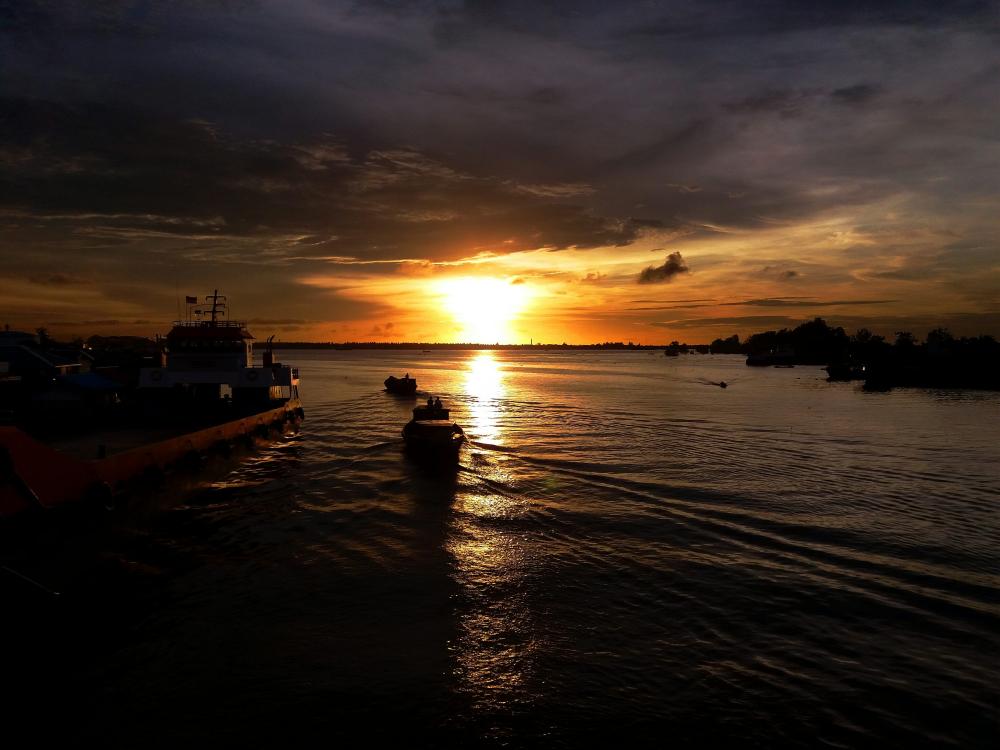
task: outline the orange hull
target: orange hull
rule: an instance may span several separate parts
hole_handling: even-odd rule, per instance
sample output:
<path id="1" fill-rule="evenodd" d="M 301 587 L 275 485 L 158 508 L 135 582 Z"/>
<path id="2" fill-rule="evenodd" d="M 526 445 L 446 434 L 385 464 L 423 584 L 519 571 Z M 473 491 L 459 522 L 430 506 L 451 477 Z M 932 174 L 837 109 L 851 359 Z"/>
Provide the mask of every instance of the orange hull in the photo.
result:
<path id="1" fill-rule="evenodd" d="M 47 510 L 91 497 L 95 500 L 107 500 L 129 481 L 148 471 L 163 471 L 188 456 L 206 451 L 221 443 L 242 439 L 281 423 L 302 418 L 302 408 L 294 400 L 278 408 L 161 441 L 127 450 L 99 459 L 86 460 L 65 454 L 31 437 L 16 427 L 0 427 L 0 518 L 11 516 L 30 510 Z"/>

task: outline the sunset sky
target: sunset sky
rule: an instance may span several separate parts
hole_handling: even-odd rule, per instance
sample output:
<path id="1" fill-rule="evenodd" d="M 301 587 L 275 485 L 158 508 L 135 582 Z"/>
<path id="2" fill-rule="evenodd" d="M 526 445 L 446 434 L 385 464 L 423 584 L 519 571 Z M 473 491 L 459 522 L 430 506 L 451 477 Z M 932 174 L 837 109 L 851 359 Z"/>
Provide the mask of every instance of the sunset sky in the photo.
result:
<path id="1" fill-rule="evenodd" d="M 989 2 L 802 2 L 334 2 L 308 1 L 25 2 L 0 5 L 0 323 L 63 335 L 163 333 L 176 315 L 178 295 L 223 291 L 259 338 L 274 333 L 284 340 L 567 341 L 706 342 L 717 336 L 788 326 L 818 315 L 839 326 L 920 333 L 942 324 L 958 334 L 1000 333 L 1000 4 Z"/>

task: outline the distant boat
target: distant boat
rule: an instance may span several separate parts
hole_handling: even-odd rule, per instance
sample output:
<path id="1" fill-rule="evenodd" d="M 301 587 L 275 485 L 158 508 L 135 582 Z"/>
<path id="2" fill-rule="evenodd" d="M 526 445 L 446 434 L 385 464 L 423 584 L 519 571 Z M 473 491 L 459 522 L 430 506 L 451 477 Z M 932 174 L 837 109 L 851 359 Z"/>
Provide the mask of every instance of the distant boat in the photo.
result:
<path id="1" fill-rule="evenodd" d="M 413 409 L 413 418 L 404 426 L 402 433 L 407 449 L 415 458 L 438 463 L 452 463 L 457 462 L 460 449 L 466 438 L 462 428 L 450 420 L 450 410 L 438 406 L 422 405 Z"/>
<path id="2" fill-rule="evenodd" d="M 391 393 L 405 395 L 411 395 L 415 394 L 417 387 L 417 382 L 415 378 L 411 378 L 408 373 L 401 378 L 390 376 L 384 381 L 385 390 Z"/>

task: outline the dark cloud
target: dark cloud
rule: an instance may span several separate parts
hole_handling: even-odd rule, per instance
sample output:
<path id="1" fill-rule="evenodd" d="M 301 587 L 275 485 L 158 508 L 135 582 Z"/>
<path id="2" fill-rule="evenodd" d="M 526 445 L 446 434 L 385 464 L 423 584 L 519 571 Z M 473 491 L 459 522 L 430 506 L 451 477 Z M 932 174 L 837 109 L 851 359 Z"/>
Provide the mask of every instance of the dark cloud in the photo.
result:
<path id="1" fill-rule="evenodd" d="M 860 83 L 843 87 L 838 87 L 828 91 L 816 88 L 790 89 L 768 89 L 724 104 L 725 110 L 740 116 L 752 116 L 757 117 L 770 114 L 776 114 L 784 118 L 788 118 L 815 114 L 814 110 L 826 96 L 838 104 L 859 106 L 869 103 L 883 93 L 881 85 L 870 83 Z"/>
<path id="2" fill-rule="evenodd" d="M 723 0 L 710 1 L 701 3 L 674 2 L 663 4 L 660 18 L 631 27 L 630 32 L 638 36 L 683 38 L 745 34 L 767 34 L 799 32 L 817 29 L 833 29 L 849 26 L 905 26 L 922 27 L 949 22 L 995 21 L 995 6 L 988 0 L 959 0 L 955 2 L 935 2 L 931 0 L 888 0 L 873 4 L 864 0 L 832 0 L 804 3 L 793 0 L 766 0 L 751 5 Z"/>
<path id="3" fill-rule="evenodd" d="M 69 225 L 74 232 L 126 242 L 157 238 L 235 244 L 242 240 L 269 240 L 286 248 L 285 256 L 375 259 L 400 258 L 456 259 L 477 252 L 508 253 L 540 248 L 558 249 L 631 244 L 643 229 L 659 225 L 655 220 L 604 217 L 572 201 L 521 189 L 510 181 L 461 172 L 411 149 L 377 150 L 353 154 L 331 136 L 304 144 L 240 139 L 203 121 L 162 119 L 146 112 L 96 104 L 70 105 L 10 98 L 0 104 L 6 112 L 0 124 L 0 140 L 18 155 L 0 181 L 0 202 L 33 221 L 54 226 Z M 271 245 L 261 259 L 278 263 L 284 256 Z M 245 244 L 238 250 L 244 260 L 253 256 L 254 247 Z"/>
<path id="4" fill-rule="evenodd" d="M 777 297 L 773 298 L 763 298 L 738 301 L 696 301 L 692 303 L 663 305 L 628 308 L 632 310 L 662 310 L 733 306 L 764 307 L 779 307 L 788 308 L 801 307 L 805 308 L 872 305 L 888 304 L 899 300 L 860 299 L 842 300 L 819 300 L 800 297 Z"/>
<path id="5" fill-rule="evenodd" d="M 650 266 L 642 270 L 639 275 L 637 281 L 641 284 L 648 284 L 661 283 L 669 281 L 676 275 L 681 274 L 688 273 L 689 270 L 679 251 L 668 254 L 662 266 Z"/>
<path id="6" fill-rule="evenodd" d="M 797 116 L 809 102 L 809 93 L 802 91 L 780 90 L 773 89 L 764 91 L 724 104 L 726 110 L 735 113 L 756 115 L 762 113 L 776 112 L 785 117 Z"/>
<path id="7" fill-rule="evenodd" d="M 602 4 L 559 3 L 311 3 L 294 0 L 277 5 L 193 1 L 170 4 L 170 12 L 124 3 L 32 2 L 11 6 L 7 90 L 76 105 L 85 100 L 127 102 L 118 116 L 127 124 L 133 111 L 167 112 L 238 140 L 260 145 L 314 143 L 317 133 L 334 132 L 353 157 L 404 144 L 462 173 L 510 178 L 520 192 L 583 184 L 589 193 L 575 196 L 598 215 L 628 219 L 636 202 L 646 202 L 652 226 L 705 225 L 753 227 L 763 217 L 796 217 L 831 207 L 832 202 L 868 201 L 888 191 L 878 159 L 862 152 L 879 132 L 847 119 L 855 111 L 821 115 L 815 109 L 820 98 L 858 102 L 875 92 L 874 71 L 885 71 L 887 57 L 901 70 L 932 55 L 899 28 L 930 25 L 985 31 L 991 27 L 990 3 L 827 3 L 763 2 L 750 7 L 730 1 Z M 273 197 L 280 208 L 304 185 L 282 173 L 233 174 L 226 186 Z M 775 132 L 758 133 L 757 126 L 769 112 L 801 115 L 799 129 L 788 140 L 801 146 L 790 163 L 764 156 L 775 148 Z M 880 179 L 870 183 L 851 174 L 853 189 L 812 198 L 806 189 L 812 179 L 859 169 Z M 46 166 L 36 159 L 33 169 L 94 169 L 84 154 L 53 155 Z M 836 168 L 815 163 L 830 137 L 836 145 Z M 700 194 L 656 190 L 663 183 L 699 186 Z M 877 28 L 878 55 L 855 38 Z M 619 126 L 611 138 L 599 112 L 614 112 Z M 930 94 L 934 86 L 905 91 L 905 80 L 892 85 L 901 95 Z M 920 121 L 911 121 L 909 139 L 927 144 Z M 678 37 L 669 45 L 642 42 L 662 32 Z M 142 128 L 119 142 L 132 147 L 146 136 Z M 941 122 L 927 123 L 927 133 L 941 133 Z M 967 88 L 962 100 L 975 101 L 977 91 Z"/>
<path id="8" fill-rule="evenodd" d="M 767 265 L 759 271 L 760 275 L 780 281 L 789 281 L 801 277 L 800 271 L 792 269 L 784 269 L 771 265 Z"/>
<path id="9" fill-rule="evenodd" d="M 850 86 L 836 89 L 831 92 L 831 97 L 835 100 L 841 103 L 853 105 L 858 105 L 865 104 L 879 95 L 882 89 L 879 86 L 871 84 L 857 84 Z"/>
<path id="10" fill-rule="evenodd" d="M 693 298 L 691 299 L 673 300 L 668 302 L 671 304 L 696 303 L 701 302 L 712 302 L 713 300 L 709 298 Z M 669 301 L 646 299 L 631 300 L 633 304 L 645 304 L 652 303 L 663 304 Z M 661 309 L 659 308 L 649 308 L 652 309 Z"/>
<path id="11" fill-rule="evenodd" d="M 390 321 L 383 324 L 375 324 L 369 331 L 369 335 L 377 337 L 399 337 L 402 335 L 392 321 Z"/>
<path id="12" fill-rule="evenodd" d="M 1000 107 L 994 92 L 1000 65 L 995 1 L 841 0 L 688 1 L 423 3 L 193 0 L 168 3 L 35 1 L 0 4 L 0 228 L 8 273 L 44 280 L 55 269 L 139 304 L 171 304 L 173 278 L 232 277 L 265 306 L 275 304 L 259 289 L 276 285 L 301 307 L 289 314 L 344 319 L 363 310 L 326 289 L 302 289 L 297 279 L 327 265 L 345 279 L 384 269 L 423 273 L 477 253 L 626 245 L 648 232 L 688 239 L 764 230 L 832 216 L 885 216 L 888 204 L 896 218 L 870 221 L 946 225 L 969 242 L 938 275 L 903 262 L 864 278 L 933 280 L 995 274 L 994 262 L 967 249 L 978 245 L 995 254 L 992 199 L 998 188 L 995 130 Z M 795 270 L 783 267 L 774 281 L 790 281 Z"/>
<path id="13" fill-rule="evenodd" d="M 764 330 L 768 328 L 791 327 L 803 321 L 785 316 L 734 316 L 726 317 L 687 318 L 653 322 L 649 324 L 656 327 L 675 328 L 704 328 L 712 326 L 726 326 L 741 327 L 742 331 L 750 330 L 757 331 Z"/>
<path id="14" fill-rule="evenodd" d="M 723 304 L 734 306 L 788 307 L 840 306 L 851 305 L 863 305 L 886 304 L 897 300 L 854 299 L 850 300 L 813 300 L 782 298 L 763 298 L 734 302 L 728 302 Z"/>

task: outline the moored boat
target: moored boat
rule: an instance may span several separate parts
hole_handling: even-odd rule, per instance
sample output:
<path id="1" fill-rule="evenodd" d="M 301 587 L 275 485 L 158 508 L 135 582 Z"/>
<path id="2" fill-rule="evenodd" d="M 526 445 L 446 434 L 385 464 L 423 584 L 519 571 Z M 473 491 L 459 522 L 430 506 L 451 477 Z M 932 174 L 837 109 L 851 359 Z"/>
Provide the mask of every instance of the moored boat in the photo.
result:
<path id="1" fill-rule="evenodd" d="M 77 426 L 63 433 L 37 432 L 30 422 L 0 427 L 0 517 L 16 515 L 29 510 L 46 510 L 90 499 L 108 507 L 116 497 L 142 477 L 155 477 L 169 469 L 198 464 L 202 453 L 267 438 L 271 431 L 295 424 L 303 417 L 297 369 L 276 362 L 269 338 L 261 367 L 253 366 L 252 336 L 242 322 L 224 320 L 226 299 L 216 293 L 207 297 L 203 309 L 190 297 L 189 320 L 176 321 L 163 343 L 161 366 L 140 368 L 137 387 L 121 393 L 128 407 L 128 419 L 111 418 Z M 203 320 L 191 320 L 192 315 L 204 316 Z"/>

